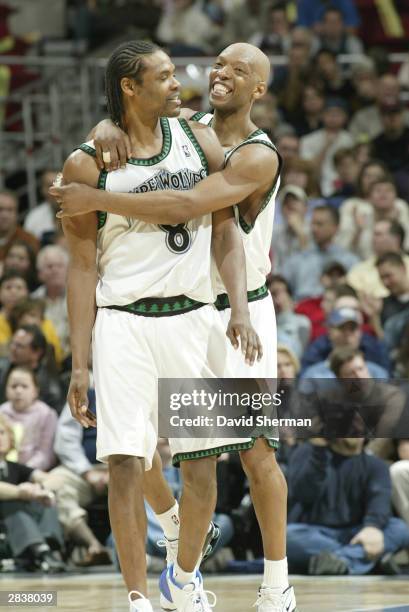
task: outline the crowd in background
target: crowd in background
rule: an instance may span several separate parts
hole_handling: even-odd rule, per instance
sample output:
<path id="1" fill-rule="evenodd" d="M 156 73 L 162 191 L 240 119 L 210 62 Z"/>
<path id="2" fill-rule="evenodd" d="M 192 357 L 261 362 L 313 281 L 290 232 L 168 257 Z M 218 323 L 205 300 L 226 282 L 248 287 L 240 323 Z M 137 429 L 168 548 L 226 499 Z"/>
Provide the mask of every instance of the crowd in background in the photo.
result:
<path id="1" fill-rule="evenodd" d="M 405 2 L 393 1 L 382 17 L 374 3 L 349 0 L 300 0 L 296 2 L 171 0 L 160 2 L 75 1 L 70 3 L 69 31 L 73 37 L 85 37 L 91 49 L 105 28 L 104 16 L 116 5 L 116 30 L 123 26 L 120 15 L 144 15 L 144 27 L 174 55 L 212 55 L 233 41 L 249 41 L 271 55 L 287 55 L 288 62 L 274 71 L 267 95 L 253 107 L 253 121 L 270 135 L 284 161 L 271 246 L 272 272 L 267 282 L 275 305 L 278 335 L 278 377 L 295 399 L 298 380 L 391 380 L 379 391 L 374 382 L 364 401 L 376 394 L 373 411 L 400 404 L 397 426 L 409 408 L 404 384 L 395 388 L 394 382 L 409 379 L 409 76 L 409 61 L 398 65 L 388 62 L 388 50 L 402 47 L 409 23 L 409 10 Z M 0 190 L 0 558 L 12 557 L 26 567 L 48 571 L 64 571 L 67 562 L 88 565 L 112 562 L 104 541 L 108 535 L 106 510 L 107 470 L 95 460 L 95 430 L 85 430 L 72 418 L 65 402 L 71 367 L 66 292 L 68 257 L 64 237 L 55 216 L 57 206 L 47 192 L 59 169 L 50 167 L 37 178 L 43 202 L 22 216 L 16 192 Z M 409 440 L 399 438 L 380 439 L 376 423 L 369 442 L 357 436 L 325 440 L 324 434 L 304 443 L 291 431 L 283 432 L 279 459 L 289 483 L 288 557 L 291 571 L 328 574 L 398 573 L 395 553 L 409 548 Z M 223 544 L 229 545 L 234 557 L 227 566 L 217 555 L 208 563 L 235 571 L 259 571 L 262 554 L 260 536 L 237 457 L 225 455 L 218 463 L 220 485 L 217 514 L 224 528 Z M 166 443 L 160 444 L 167 476 L 177 492 L 180 488 L 178 471 L 170 466 Z M 154 516 L 149 515 L 148 553 L 159 557 Z M 345 386 L 346 401 L 362 402 L 363 390 Z M 89 390 L 90 407 L 95 411 L 95 394 Z M 7 546 L 2 548 L 1 532 L 7 533 Z M 369 15 L 373 27 L 362 28 Z"/>

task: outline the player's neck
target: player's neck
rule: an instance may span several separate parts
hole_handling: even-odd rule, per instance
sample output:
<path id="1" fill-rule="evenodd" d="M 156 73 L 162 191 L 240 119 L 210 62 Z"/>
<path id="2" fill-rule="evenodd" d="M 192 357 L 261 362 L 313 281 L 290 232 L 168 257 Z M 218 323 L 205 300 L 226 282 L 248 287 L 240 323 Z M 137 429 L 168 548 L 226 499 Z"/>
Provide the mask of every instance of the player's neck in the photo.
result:
<path id="1" fill-rule="evenodd" d="M 158 115 L 142 115 L 130 109 L 128 109 L 125 115 L 125 119 L 124 124 L 125 130 L 129 137 L 131 144 L 132 155 L 138 157 L 144 157 L 141 154 L 141 149 L 149 149 L 153 147 L 161 146 L 162 138 L 162 132 Z"/>
<path id="2" fill-rule="evenodd" d="M 223 147 L 232 147 L 238 145 L 250 135 L 258 127 L 251 121 L 249 111 L 246 109 L 242 109 L 232 112 L 223 112 L 215 109 L 214 113 L 214 117 L 212 122 L 212 126 L 216 133 L 220 142 Z"/>

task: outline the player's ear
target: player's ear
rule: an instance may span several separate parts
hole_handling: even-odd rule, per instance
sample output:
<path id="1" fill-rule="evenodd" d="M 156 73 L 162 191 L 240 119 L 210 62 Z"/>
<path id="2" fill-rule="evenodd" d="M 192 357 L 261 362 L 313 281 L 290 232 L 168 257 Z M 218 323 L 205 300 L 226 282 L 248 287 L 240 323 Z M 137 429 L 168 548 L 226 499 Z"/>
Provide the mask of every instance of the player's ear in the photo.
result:
<path id="1" fill-rule="evenodd" d="M 265 81 L 259 81 L 256 85 L 254 90 L 253 93 L 253 100 L 257 100 L 263 97 L 265 94 L 267 90 L 267 85 Z"/>
<path id="2" fill-rule="evenodd" d="M 134 80 L 128 77 L 123 77 L 120 82 L 122 92 L 126 95 L 131 97 L 134 96 L 135 92 L 135 88 L 136 88 Z"/>

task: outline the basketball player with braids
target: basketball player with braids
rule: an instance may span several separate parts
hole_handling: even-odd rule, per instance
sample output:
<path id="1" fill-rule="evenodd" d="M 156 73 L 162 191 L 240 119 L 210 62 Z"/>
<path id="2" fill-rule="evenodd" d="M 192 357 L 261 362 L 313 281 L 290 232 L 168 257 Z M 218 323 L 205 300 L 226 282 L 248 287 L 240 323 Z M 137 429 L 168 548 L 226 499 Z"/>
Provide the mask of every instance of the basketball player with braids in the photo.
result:
<path id="1" fill-rule="evenodd" d="M 153 612 L 147 596 L 145 550 L 146 520 L 143 501 L 143 473 L 151 468 L 157 441 L 157 381 L 159 377 L 223 377 L 226 373 L 225 330 L 216 310 L 210 272 L 212 251 L 233 306 L 228 335 L 235 347 L 240 342 L 244 357 L 250 364 L 262 353 L 258 338 L 251 326 L 246 296 L 245 259 L 241 240 L 231 208 L 212 215 L 208 213 L 175 225 L 170 218 L 160 224 L 137 220 L 127 215 L 90 212 L 62 222 L 71 255 L 68 282 L 68 301 L 73 361 L 73 366 L 68 398 L 72 413 L 85 427 L 96 424 L 95 419 L 87 410 L 88 356 L 92 335 L 93 367 L 98 409 L 97 458 L 109 463 L 109 513 L 123 575 L 128 590 L 130 611 Z M 174 76 L 174 66 L 164 52 L 149 43 L 131 42 L 119 46 L 110 57 L 106 71 L 106 91 L 110 115 L 129 135 L 132 156 L 123 170 L 100 174 L 95 164 L 95 149 L 93 141 L 83 144 L 66 161 L 63 171 L 64 183 L 77 182 L 108 192 L 141 192 L 160 189 L 170 184 L 176 189 L 185 189 L 203 180 L 209 172 L 216 171 L 224 164 L 223 151 L 213 131 L 206 126 L 177 119 L 180 111 L 179 85 Z M 215 495 L 210 487 L 199 499 L 187 491 L 184 500 L 185 512 L 195 515 L 195 549 L 202 550 L 215 504 Z M 187 586 L 178 590 L 177 606 L 185 612 L 211 612 L 200 573 L 196 572 Z M 200 463 L 195 471 L 182 468 L 185 482 L 195 478 L 203 483 L 215 467 L 212 457 Z M 160 484 L 152 494 L 157 507 L 169 508 L 168 490 Z"/>
<path id="2" fill-rule="evenodd" d="M 235 205 L 235 213 L 242 235 L 246 256 L 248 298 L 252 320 L 263 343 L 264 357 L 251 368 L 238 362 L 237 355 L 231 352 L 230 359 L 235 377 L 276 377 L 276 332 L 273 304 L 265 288 L 265 279 L 270 270 L 269 252 L 274 216 L 274 200 L 279 184 L 280 158 L 271 141 L 251 120 L 250 115 L 253 102 L 262 97 L 266 90 L 270 68 L 268 58 L 257 48 L 251 45 L 238 43 L 228 47 L 219 55 L 210 73 L 209 96 L 214 113 L 208 114 L 182 110 L 183 115 L 213 127 L 226 153 L 226 165 L 224 169 L 201 182 L 193 189 L 180 194 L 170 190 L 154 194 L 118 194 L 98 193 L 81 185 L 69 185 L 55 193 L 61 201 L 61 216 L 78 214 L 95 209 L 119 213 L 150 222 L 182 223 L 199 215 Z M 294 589 L 289 586 L 286 553 L 286 483 L 275 457 L 273 440 L 259 439 L 239 454 L 249 480 L 252 499 L 262 534 L 265 560 L 264 575 L 256 604 L 259 612 L 293 612 L 296 608 Z M 109 166 L 114 166 L 124 163 L 128 146 L 127 137 L 107 120 L 96 127 L 101 149 L 110 152 L 112 161 Z M 225 323 L 230 311 L 223 284 L 218 280 L 218 305 Z M 191 458 L 200 450 L 200 440 L 196 440 L 196 449 L 191 449 Z M 179 546 L 179 556 L 183 544 L 181 539 Z"/>

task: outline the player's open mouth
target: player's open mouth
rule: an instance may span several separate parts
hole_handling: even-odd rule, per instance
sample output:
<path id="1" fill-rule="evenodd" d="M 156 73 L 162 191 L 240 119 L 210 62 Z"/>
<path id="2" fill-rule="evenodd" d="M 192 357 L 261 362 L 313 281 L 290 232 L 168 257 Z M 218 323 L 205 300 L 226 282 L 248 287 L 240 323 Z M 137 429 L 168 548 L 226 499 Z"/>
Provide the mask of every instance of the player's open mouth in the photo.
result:
<path id="1" fill-rule="evenodd" d="M 211 94 L 215 97 L 223 98 L 230 94 L 232 90 L 222 83 L 218 82 L 214 83 L 211 89 Z"/>

